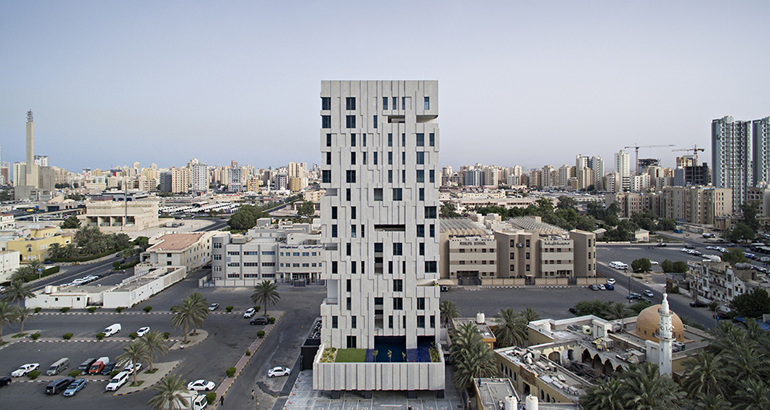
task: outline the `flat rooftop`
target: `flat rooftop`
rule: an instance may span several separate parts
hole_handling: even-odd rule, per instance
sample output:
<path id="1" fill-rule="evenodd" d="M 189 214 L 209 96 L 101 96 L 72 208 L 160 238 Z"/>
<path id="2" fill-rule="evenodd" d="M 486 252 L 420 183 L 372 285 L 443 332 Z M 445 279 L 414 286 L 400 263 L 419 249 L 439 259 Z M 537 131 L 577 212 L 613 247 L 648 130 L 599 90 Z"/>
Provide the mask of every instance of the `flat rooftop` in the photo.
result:
<path id="1" fill-rule="evenodd" d="M 149 248 L 148 251 L 180 251 L 192 245 L 205 235 L 205 233 L 200 233 L 196 232 L 194 233 L 180 233 L 166 234 L 157 239 L 161 242 L 159 242 Z"/>
<path id="2" fill-rule="evenodd" d="M 507 397 L 512 396 L 516 398 L 517 402 L 521 402 L 521 398 L 519 397 L 510 380 L 506 378 L 480 378 L 475 380 L 479 398 L 483 405 L 484 410 L 494 410 L 498 409 L 499 402 L 506 399 Z"/>
<path id="3" fill-rule="evenodd" d="M 486 231 L 484 227 L 468 218 L 442 218 L 440 225 L 440 233 L 447 233 L 451 236 L 483 236 L 487 235 Z"/>

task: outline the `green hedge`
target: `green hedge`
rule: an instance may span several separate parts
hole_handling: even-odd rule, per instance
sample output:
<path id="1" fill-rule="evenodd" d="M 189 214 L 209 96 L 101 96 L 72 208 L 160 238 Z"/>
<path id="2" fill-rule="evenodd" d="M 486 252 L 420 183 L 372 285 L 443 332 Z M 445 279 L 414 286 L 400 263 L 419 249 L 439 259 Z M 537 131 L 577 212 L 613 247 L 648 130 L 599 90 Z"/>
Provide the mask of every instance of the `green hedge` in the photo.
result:
<path id="1" fill-rule="evenodd" d="M 232 378 L 235 374 L 237 370 L 235 367 L 231 367 L 227 369 L 226 370 L 226 374 L 228 378 Z"/>
<path id="2" fill-rule="evenodd" d="M 51 261 L 56 262 L 84 262 L 93 260 L 101 258 L 121 251 L 128 248 L 117 248 L 110 250 L 106 251 L 99 254 L 74 258 L 50 258 Z M 132 244 L 130 247 L 134 245 Z"/>
<path id="3" fill-rule="evenodd" d="M 43 270 L 42 274 L 35 273 L 22 276 L 22 278 L 25 283 L 49 276 L 59 272 L 61 267 L 55 266 Z"/>

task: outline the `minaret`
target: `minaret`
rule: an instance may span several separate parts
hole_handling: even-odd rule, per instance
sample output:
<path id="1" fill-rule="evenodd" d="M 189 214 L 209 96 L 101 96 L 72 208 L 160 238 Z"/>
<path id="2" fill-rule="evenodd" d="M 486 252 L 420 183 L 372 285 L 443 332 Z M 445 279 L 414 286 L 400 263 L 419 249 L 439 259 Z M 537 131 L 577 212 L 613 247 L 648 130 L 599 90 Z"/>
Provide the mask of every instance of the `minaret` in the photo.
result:
<path id="1" fill-rule="evenodd" d="M 27 112 L 26 135 L 26 166 L 25 185 L 34 187 L 36 188 L 38 184 L 37 169 L 36 165 L 34 163 L 34 125 L 32 112 L 31 110 Z"/>
<path id="2" fill-rule="evenodd" d="M 672 319 L 673 313 L 670 311 L 666 293 L 665 292 L 659 313 L 660 317 L 659 329 L 659 344 L 660 348 L 659 361 L 659 370 L 661 375 L 667 374 L 670 376 L 672 372 L 672 358 L 673 328 Z"/>

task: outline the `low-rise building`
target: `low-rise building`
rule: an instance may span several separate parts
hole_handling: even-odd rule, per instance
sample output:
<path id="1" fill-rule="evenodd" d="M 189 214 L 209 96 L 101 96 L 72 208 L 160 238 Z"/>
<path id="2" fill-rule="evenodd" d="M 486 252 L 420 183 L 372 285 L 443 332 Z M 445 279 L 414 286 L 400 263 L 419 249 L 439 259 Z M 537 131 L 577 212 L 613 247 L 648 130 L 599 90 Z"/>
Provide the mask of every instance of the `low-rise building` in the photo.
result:
<path id="1" fill-rule="evenodd" d="M 688 276 L 691 291 L 698 300 L 705 302 L 717 302 L 720 306 L 728 307 L 734 298 L 745 293 L 752 293 L 755 289 L 762 288 L 770 292 L 770 282 L 765 274 L 761 274 L 754 270 L 747 264 L 737 264 L 733 266 L 725 262 L 701 262 L 692 271 L 692 276 Z"/>
<path id="2" fill-rule="evenodd" d="M 30 228 L 27 234 L 12 240 L 8 241 L 6 246 L 7 250 L 20 252 L 20 262 L 43 261 L 48 257 L 48 251 L 51 245 L 55 243 L 63 247 L 72 242 L 72 235 L 61 233 L 58 227 L 50 226 L 40 227 Z"/>
<path id="3" fill-rule="evenodd" d="M 130 231 L 135 232 L 158 226 L 159 202 L 156 200 L 139 200 L 135 201 L 106 201 L 86 202 L 86 214 L 78 217 L 85 226 L 95 226 L 104 232 Z"/>
<path id="4" fill-rule="evenodd" d="M 0 283 L 9 281 L 14 272 L 20 267 L 20 261 L 21 257 L 19 251 L 10 251 L 4 250 L 0 252 Z"/>
<path id="5" fill-rule="evenodd" d="M 16 226 L 15 219 L 13 215 L 11 214 L 0 214 L 0 230 L 5 230 L 14 229 Z"/>
<path id="6" fill-rule="evenodd" d="M 211 239 L 217 232 L 194 232 L 192 233 L 175 233 L 162 235 L 142 254 L 141 259 L 143 263 L 147 263 L 153 266 L 184 266 L 189 271 L 193 271 L 211 262 L 212 260 L 212 248 Z"/>

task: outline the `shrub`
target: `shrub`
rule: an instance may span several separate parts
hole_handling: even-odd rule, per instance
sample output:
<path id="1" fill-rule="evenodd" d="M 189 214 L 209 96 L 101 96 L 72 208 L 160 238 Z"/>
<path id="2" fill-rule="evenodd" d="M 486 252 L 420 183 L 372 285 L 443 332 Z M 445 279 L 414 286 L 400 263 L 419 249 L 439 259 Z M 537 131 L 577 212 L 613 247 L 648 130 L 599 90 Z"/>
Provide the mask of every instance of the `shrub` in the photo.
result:
<path id="1" fill-rule="evenodd" d="M 114 261 L 112 264 L 114 270 L 118 270 L 121 264 L 120 261 Z"/>
<path id="2" fill-rule="evenodd" d="M 273 317 L 269 317 L 268 319 L 268 323 L 270 324 L 274 324 L 276 319 Z"/>
<path id="3" fill-rule="evenodd" d="M 246 356 L 250 356 L 251 354 L 250 350 L 247 349 L 245 353 Z"/>
<path id="4" fill-rule="evenodd" d="M 61 313 L 67 313 L 70 309 L 70 307 L 63 307 L 59 309 Z"/>
<path id="5" fill-rule="evenodd" d="M 106 336 L 105 333 L 101 332 L 100 332 L 98 333 L 97 333 L 95 337 L 96 337 L 97 340 L 102 340 Z"/>
<path id="6" fill-rule="evenodd" d="M 117 307 L 116 310 L 117 313 L 121 313 L 125 308 L 126 307 Z"/>
<path id="7" fill-rule="evenodd" d="M 261 308 L 261 306 L 254 306 L 255 312 L 259 312 Z"/>
<path id="8" fill-rule="evenodd" d="M 69 378 L 70 377 L 72 377 L 74 378 L 80 375 L 82 373 L 78 370 L 74 370 L 68 373 Z"/>
<path id="9" fill-rule="evenodd" d="M 216 393 L 214 392 L 208 392 L 210 393 L 206 393 L 206 399 L 208 404 L 214 404 L 216 400 Z"/>
<path id="10" fill-rule="evenodd" d="M 36 307 L 34 310 L 35 313 L 39 313 L 42 309 L 41 307 Z"/>
<path id="11" fill-rule="evenodd" d="M 232 312 L 232 311 L 234 307 L 232 306 L 226 306 L 225 308 L 228 313 Z"/>
<path id="12" fill-rule="evenodd" d="M 129 335 L 129 336 L 132 340 L 137 338 L 138 336 L 137 332 L 131 332 Z"/>
<path id="13" fill-rule="evenodd" d="M 265 332 L 264 330 L 260 330 L 257 332 L 257 336 L 260 338 L 263 338 L 265 336 Z"/>
<path id="14" fill-rule="evenodd" d="M 94 313 L 97 309 L 97 307 L 93 306 L 87 309 L 89 313 Z"/>
<path id="15" fill-rule="evenodd" d="M 64 340 L 69 340 L 73 337 L 73 333 L 66 333 L 62 336 Z"/>
<path id="16" fill-rule="evenodd" d="M 39 332 L 37 332 L 31 335 L 29 336 L 34 340 L 36 340 L 41 336 Z"/>
<path id="17" fill-rule="evenodd" d="M 40 371 L 36 370 L 33 371 L 27 374 L 27 377 L 31 380 L 35 380 L 41 373 Z"/>
<path id="18" fill-rule="evenodd" d="M 167 340 L 170 336 L 170 332 L 164 332 L 163 334 L 163 338 Z"/>
<path id="19" fill-rule="evenodd" d="M 152 306 L 146 306 L 142 309 L 147 313 L 148 313 L 152 310 Z"/>
<path id="20" fill-rule="evenodd" d="M 237 369 L 235 367 L 231 367 L 226 370 L 226 374 L 228 378 L 232 378 L 235 374 Z"/>

